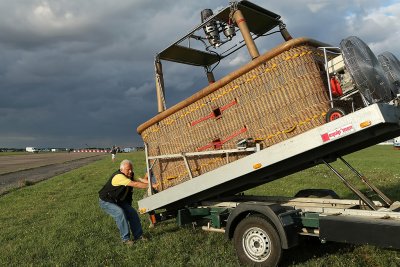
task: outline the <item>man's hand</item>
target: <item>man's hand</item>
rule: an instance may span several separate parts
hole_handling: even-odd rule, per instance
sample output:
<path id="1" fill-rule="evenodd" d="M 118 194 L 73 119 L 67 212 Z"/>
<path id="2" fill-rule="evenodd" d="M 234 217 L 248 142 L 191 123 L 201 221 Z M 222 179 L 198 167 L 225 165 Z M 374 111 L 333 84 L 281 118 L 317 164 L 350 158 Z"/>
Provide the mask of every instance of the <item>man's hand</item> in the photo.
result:
<path id="1" fill-rule="evenodd" d="M 142 178 L 138 178 L 139 181 L 143 183 L 148 184 L 148 180 Z"/>

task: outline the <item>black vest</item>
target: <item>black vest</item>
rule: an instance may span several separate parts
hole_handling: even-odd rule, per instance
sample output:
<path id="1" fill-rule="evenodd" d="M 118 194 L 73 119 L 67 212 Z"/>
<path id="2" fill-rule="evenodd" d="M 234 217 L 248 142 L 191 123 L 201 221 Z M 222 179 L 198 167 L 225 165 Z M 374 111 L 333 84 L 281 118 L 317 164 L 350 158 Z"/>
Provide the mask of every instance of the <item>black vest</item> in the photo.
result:
<path id="1" fill-rule="evenodd" d="M 123 173 L 118 170 L 112 174 L 110 178 L 107 182 L 99 192 L 99 198 L 103 200 L 104 201 L 113 203 L 117 204 L 126 201 L 130 203 L 132 202 L 132 192 L 133 188 L 130 186 L 113 186 L 112 184 L 112 180 L 115 175 L 120 174 L 124 175 L 125 176 Z"/>

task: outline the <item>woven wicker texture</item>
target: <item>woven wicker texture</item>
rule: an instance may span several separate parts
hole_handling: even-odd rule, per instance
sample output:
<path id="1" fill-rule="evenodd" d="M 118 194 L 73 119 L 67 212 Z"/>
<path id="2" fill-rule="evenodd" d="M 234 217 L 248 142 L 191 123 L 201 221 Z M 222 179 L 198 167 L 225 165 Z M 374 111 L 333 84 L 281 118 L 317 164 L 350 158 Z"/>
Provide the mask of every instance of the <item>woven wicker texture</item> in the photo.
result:
<path id="1" fill-rule="evenodd" d="M 244 138 L 252 138 L 260 142 L 263 148 L 273 145 L 324 123 L 324 118 L 329 106 L 327 87 L 324 82 L 323 57 L 317 47 L 305 44 L 290 49 L 264 62 L 211 93 L 145 129 L 141 134 L 143 139 L 147 143 L 149 156 L 154 156 L 180 153 L 185 152 L 208 151 L 220 149 L 236 149 L 237 141 Z M 183 158 L 171 158 L 169 159 L 158 159 L 154 164 L 153 171 L 162 190 L 190 179 Z M 230 154 L 228 159 L 225 154 L 220 155 L 188 157 L 188 164 L 194 178 L 202 174 L 247 155 L 246 153 Z"/>

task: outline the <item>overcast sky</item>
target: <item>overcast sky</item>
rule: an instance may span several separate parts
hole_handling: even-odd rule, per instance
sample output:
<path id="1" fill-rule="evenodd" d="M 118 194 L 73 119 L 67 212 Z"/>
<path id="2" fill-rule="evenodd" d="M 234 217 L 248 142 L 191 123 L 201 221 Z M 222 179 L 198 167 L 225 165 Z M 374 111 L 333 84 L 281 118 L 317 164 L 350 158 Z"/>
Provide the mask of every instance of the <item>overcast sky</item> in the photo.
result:
<path id="1" fill-rule="evenodd" d="M 229 1 L 151 0 L 20 0 L 16 1 L 0 0 L 0 147 L 23 147 L 27 146 L 48 147 L 109 147 L 115 144 L 122 147 L 142 145 L 142 140 L 136 132 L 137 126 L 149 119 L 157 113 L 153 63 L 155 54 L 163 49 L 200 23 L 200 11 L 205 8 L 216 10 L 229 4 Z M 368 44 L 376 55 L 387 50 L 400 57 L 400 1 L 396 0 L 279 0 L 254 0 L 253 2 L 282 16 L 290 33 L 295 37 L 305 36 L 338 46 L 341 39 L 351 35 L 357 35 Z M 202 68 L 191 67 L 187 68 L 164 64 L 167 106 L 172 106 L 205 86 L 205 78 Z M 218 71 L 222 73 L 235 65 L 250 59 L 246 53 L 241 53 L 230 62 L 220 65 Z M 260 52 L 264 52 L 274 43 L 267 40 L 258 43 Z"/>

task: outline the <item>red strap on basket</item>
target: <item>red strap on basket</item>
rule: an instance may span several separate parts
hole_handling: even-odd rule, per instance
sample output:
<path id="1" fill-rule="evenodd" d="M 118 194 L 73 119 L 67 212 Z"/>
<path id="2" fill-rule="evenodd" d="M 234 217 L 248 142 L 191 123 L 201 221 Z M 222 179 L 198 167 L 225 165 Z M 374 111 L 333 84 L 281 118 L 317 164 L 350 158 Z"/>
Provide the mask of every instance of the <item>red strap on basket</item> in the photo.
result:
<path id="1" fill-rule="evenodd" d="M 222 111 L 224 111 L 229 108 L 238 103 L 237 102 L 236 100 L 233 101 L 224 106 L 219 109 Z"/>
<path id="2" fill-rule="evenodd" d="M 191 125 L 192 126 L 193 126 L 201 122 L 211 118 L 215 117 L 214 113 L 212 113 L 198 120 L 192 122 Z"/>
<path id="3" fill-rule="evenodd" d="M 204 117 L 199 119 L 192 122 L 191 121 L 191 126 L 194 126 L 199 123 L 209 119 L 211 118 L 215 118 L 217 117 L 213 111 L 208 115 Z M 236 104 L 237 104 L 237 101 L 235 100 L 220 108 L 219 109 L 221 113 Z"/>
<path id="4" fill-rule="evenodd" d="M 247 128 L 245 127 L 235 132 L 226 138 L 226 139 L 218 141 L 214 141 L 209 144 L 204 146 L 197 149 L 199 151 L 203 151 L 209 148 L 213 147 L 217 149 L 221 148 L 223 144 L 227 142 L 237 136 L 247 131 Z"/>

